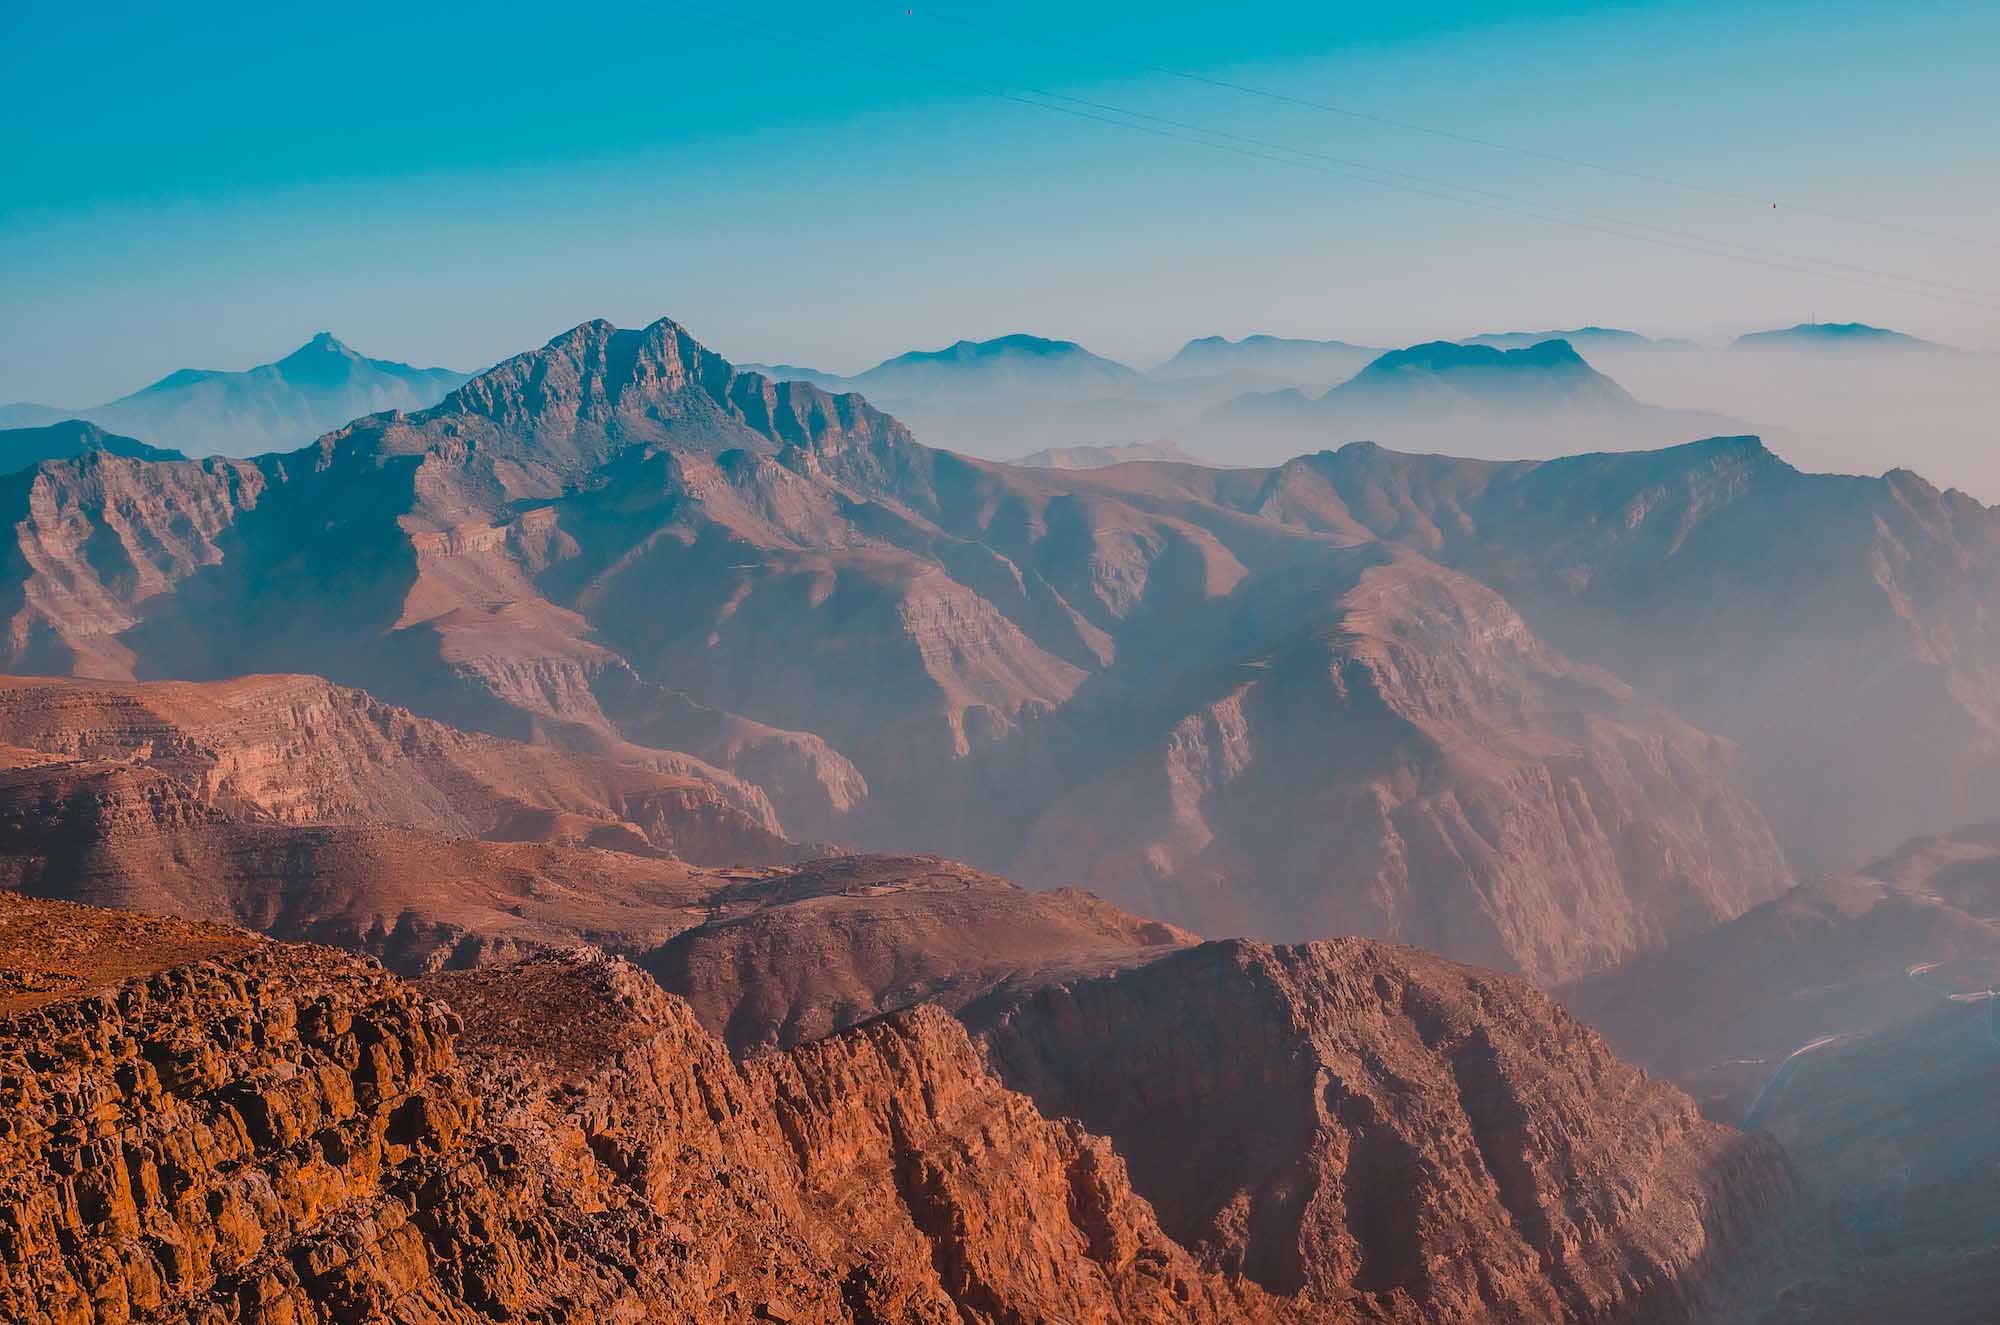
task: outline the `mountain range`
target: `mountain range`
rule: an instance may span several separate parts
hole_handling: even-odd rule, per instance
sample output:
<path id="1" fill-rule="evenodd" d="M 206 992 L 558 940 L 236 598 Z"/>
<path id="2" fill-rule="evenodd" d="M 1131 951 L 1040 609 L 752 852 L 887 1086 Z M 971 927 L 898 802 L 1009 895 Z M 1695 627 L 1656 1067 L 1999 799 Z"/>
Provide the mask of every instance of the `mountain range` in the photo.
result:
<path id="1" fill-rule="evenodd" d="M 430 410 L 361 419 L 300 452 L 246 460 L 146 461 L 101 454 L 43 463 L 0 486 L 14 537 L 10 671 L 111 679 L 309 671 L 458 727 L 666 769 L 706 768 L 754 788 L 789 838 L 948 854 L 1039 884 L 1084 882 L 1125 906 L 1189 928 L 1288 939 L 1330 932 L 1376 933 L 1551 981 L 1572 978 L 1755 907 L 1807 873 L 1973 817 L 2000 767 L 2000 724 L 1977 699 L 1993 664 L 1981 607 L 1997 517 L 1905 473 L 1871 480 L 1800 474 L 1752 440 L 1511 464 L 1402 455 L 1365 445 L 1240 471 L 1136 463 L 1097 471 L 1019 470 L 930 449 L 862 399 L 736 370 L 666 321 L 637 332 L 588 323 L 479 377 Z M 1600 391 L 1565 347 L 1525 353 Z M 1428 350 L 1389 382 L 1433 377 Z"/>
<path id="2" fill-rule="evenodd" d="M 1711 346 L 1608 327 L 1486 333 L 1450 343 L 1472 350 L 1514 351 L 1562 340 L 1604 381 L 1580 389 L 1574 366 L 1521 361 L 1511 390 L 1477 354 L 1463 362 L 1491 380 L 1481 388 L 1443 363 L 1436 344 L 1399 350 L 1267 336 L 1199 338 L 1147 372 L 1125 370 L 1068 342 L 1016 336 L 893 361 L 853 378 L 778 367 L 769 375 L 814 381 L 830 390 L 858 390 L 906 422 L 929 444 L 994 458 L 1065 449 L 1173 442 L 1212 463 L 1263 464 L 1352 441 L 1503 459 L 1545 457 L 1578 450 L 1639 449 L 1729 432 L 1757 432 L 1804 469 L 1874 475 L 1892 458 L 1944 484 L 2000 501 L 1994 420 L 2000 417 L 2000 376 L 1992 354 L 1947 347 L 1861 323 L 1806 323 Z M 1440 381 L 1381 391 L 1390 365 L 1409 373 L 1412 356 L 1435 361 Z M 928 364 L 922 396 L 890 392 L 905 359 Z M 1360 376 L 1384 355 L 1391 356 L 1371 387 Z"/>
<path id="3" fill-rule="evenodd" d="M 431 406 L 467 379 L 467 374 L 364 357 L 323 331 L 279 361 L 236 372 L 183 368 L 140 390 L 98 406 L 73 410 L 30 404 L 0 405 L 0 427 L 36 426 L 76 418 L 199 455 L 241 456 L 300 446 L 354 418 L 387 410 L 414 410 Z"/>
<path id="4" fill-rule="evenodd" d="M 1324 390 L 1350 377 L 1386 351 L 1336 340 L 1316 340 L 1252 334 L 1234 341 L 1216 335 L 1192 340 L 1149 372 L 1157 380 L 1214 379 L 1237 391 L 1283 389 Z"/>
<path id="5" fill-rule="evenodd" d="M 1525 461 L 1412 454 L 1361 441 L 1240 469 L 1140 457 L 1094 469 L 999 464 L 928 446 L 864 397 L 738 369 L 665 319 L 636 331 L 587 322 L 464 383 L 430 408 L 369 413 L 294 451 L 191 460 L 78 425 L 3 435 L 7 627 L 0 715 L 0 1132 L 0 1312 L 50 1302 L 89 1322 L 234 1302 L 241 1320 L 392 1320 L 413 1291 L 445 1318 L 663 1311 L 691 1320 L 1558 1321 L 1836 1320 L 1856 1300 L 1973 1320 L 1991 1284 L 1991 1193 L 1962 1173 L 2000 1155 L 1987 1114 L 1940 1103 L 1989 1086 L 1993 830 L 1977 827 L 2000 785 L 1990 601 L 2000 564 L 2000 512 L 1901 470 L 1876 478 L 1803 473 L 1749 435 Z M 1509 399 L 1643 410 L 1560 340 L 1511 349 L 1437 344 L 1377 357 L 1336 401 Z"/>
<path id="6" fill-rule="evenodd" d="M 1392 352 L 1340 341 L 1266 336 L 1196 338 L 1151 370 L 1137 371 L 1069 342 L 1019 334 L 899 355 L 852 377 L 788 365 L 744 365 L 775 380 L 805 380 L 832 392 L 859 392 L 909 425 L 927 443 L 990 458 L 1061 453 L 1100 460 L 1126 447 L 1169 448 L 1213 462 L 1254 465 L 1355 440 L 1500 458 L 1544 456 L 1582 449 L 1634 449 L 1723 432 L 1759 431 L 1807 468 L 1874 473 L 1880 454 L 1899 453 L 1934 477 L 2000 498 L 2000 480 L 1982 467 L 1997 402 L 1989 359 L 1863 323 L 1812 323 L 1744 336 L 1720 349 L 1593 325 L 1565 331 L 1483 333 L 1454 344 L 1509 352 L 1565 340 L 1603 381 L 1579 390 L 1573 365 L 1520 363 L 1518 380 L 1486 372 L 1480 359 L 1449 365 L 1439 359 L 1441 343 Z M 92 409 L 0 405 L 0 426 L 37 426 L 85 417 L 119 433 L 199 454 L 248 455 L 294 447 L 367 412 L 425 409 L 464 379 L 462 375 L 363 358 L 324 333 L 286 359 L 241 374 L 182 369 L 139 393 Z M 1384 392 L 1384 379 L 1411 372 L 1414 359 L 1429 359 L 1437 381 Z M 1324 409 L 1312 404 L 1338 388 L 1341 393 Z"/>

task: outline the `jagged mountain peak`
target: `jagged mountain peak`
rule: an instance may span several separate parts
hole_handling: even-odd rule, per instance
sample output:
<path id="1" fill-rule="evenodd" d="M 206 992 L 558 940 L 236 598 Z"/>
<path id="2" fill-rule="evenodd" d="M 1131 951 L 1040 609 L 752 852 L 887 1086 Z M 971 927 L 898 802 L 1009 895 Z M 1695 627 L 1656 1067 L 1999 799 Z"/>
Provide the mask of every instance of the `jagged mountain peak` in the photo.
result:
<path id="1" fill-rule="evenodd" d="M 681 455 L 717 456 L 733 450 L 773 456 L 798 447 L 818 463 L 853 445 L 861 449 L 909 439 L 901 425 L 854 394 L 834 395 L 808 382 L 784 381 L 739 369 L 664 316 L 641 328 L 619 328 L 607 320 L 593 318 L 474 377 L 432 408 L 407 416 L 386 414 L 365 418 L 322 439 L 321 452 L 358 457 L 430 455 L 448 463 L 435 472 L 450 494 L 439 507 L 489 508 L 493 501 L 556 496 L 629 447 L 667 448 Z"/>

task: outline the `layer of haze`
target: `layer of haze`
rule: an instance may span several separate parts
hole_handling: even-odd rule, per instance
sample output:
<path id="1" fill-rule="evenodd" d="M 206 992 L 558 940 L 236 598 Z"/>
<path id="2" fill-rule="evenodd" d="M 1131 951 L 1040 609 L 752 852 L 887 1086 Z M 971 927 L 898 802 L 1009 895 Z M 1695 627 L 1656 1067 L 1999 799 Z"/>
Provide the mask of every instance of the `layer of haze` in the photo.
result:
<path id="1" fill-rule="evenodd" d="M 1145 367 L 1193 335 L 1269 332 L 1394 345 L 1490 330 L 1596 322 L 1709 339 L 1808 319 L 1863 320 L 1958 344 L 1992 345 L 2000 267 L 1988 224 L 2000 201 L 1991 125 L 2000 121 L 2000 9 L 1984 4 L 1672 4 L 1132 6 L 692 4 L 585 8 L 346 5 L 338 13 L 217 5 L 194 16 L 151 6 L 81 8 L 19 1 L 0 9 L 0 61 L 11 103 L 0 183 L 0 400 L 94 404 L 184 365 L 238 368 L 277 357 L 323 327 L 373 355 L 474 370 L 594 314 L 633 326 L 669 312 L 729 356 L 851 371 L 903 350 L 1021 330 L 1066 337 Z M 1734 261 L 1276 164 L 991 96 L 1010 89 L 1056 92 L 1525 199 L 1935 283 Z M 1147 65 L 1190 70 L 1451 130 L 1782 201 L 1777 209 L 1484 148 L 1148 72 Z M 1881 226 L 1833 221 L 1790 205 L 1857 213 Z"/>

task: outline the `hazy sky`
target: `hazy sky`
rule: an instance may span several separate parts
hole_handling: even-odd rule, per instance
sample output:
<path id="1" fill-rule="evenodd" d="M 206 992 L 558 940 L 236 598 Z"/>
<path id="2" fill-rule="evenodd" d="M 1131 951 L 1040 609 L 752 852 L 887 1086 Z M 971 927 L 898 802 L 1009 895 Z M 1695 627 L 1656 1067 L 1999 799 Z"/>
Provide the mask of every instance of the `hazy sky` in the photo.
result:
<path id="1" fill-rule="evenodd" d="M 86 5 L 0 0 L 5 166 L 0 172 L 0 400 L 93 404 L 184 365 L 234 368 L 272 359 L 325 328 L 370 354 L 473 370 L 600 314 L 630 326 L 671 314 L 725 355 L 855 370 L 891 353 L 1019 330 L 1061 336 L 1145 365 L 1193 335 L 1263 331 L 1380 343 L 1595 322 L 1711 338 L 1808 319 L 1875 321 L 1958 344 L 2000 345 L 1999 6 L 1991 3 L 1267 4 L 737 4 L 228 6 Z M 1175 78 L 1152 65 L 1778 202 L 1779 208 L 1559 164 Z M 1147 120 L 1148 133 L 1007 100 L 1052 92 L 1210 130 L 1311 153 L 1312 171 L 1181 140 L 1192 131 Z M 1651 234 L 1676 246 L 1738 245 L 1792 271 L 1602 233 L 1633 222 L 1698 236 Z M 1332 174 L 1327 157 L 1424 176 L 1395 190 Z M 1572 209 L 1568 227 L 1497 210 L 1517 205 L 1457 189 Z M 1848 212 L 1880 224 L 1839 221 L 1800 208 Z"/>

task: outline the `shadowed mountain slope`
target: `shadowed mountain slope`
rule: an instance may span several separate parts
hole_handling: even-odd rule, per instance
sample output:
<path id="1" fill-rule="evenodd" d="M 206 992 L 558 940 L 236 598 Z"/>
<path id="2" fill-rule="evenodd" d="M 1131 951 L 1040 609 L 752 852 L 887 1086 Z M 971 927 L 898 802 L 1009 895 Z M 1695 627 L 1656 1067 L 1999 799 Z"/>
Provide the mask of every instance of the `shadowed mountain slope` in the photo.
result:
<path id="1" fill-rule="evenodd" d="M 1684 939 L 1559 991 L 1564 1004 L 1602 1026 L 1619 1050 L 1694 1092 L 1708 1115 L 1767 1132 L 1783 1144 L 1801 1178 L 1803 1200 L 1791 1239 L 1802 1259 L 1750 1301 L 1755 1320 L 1787 1325 L 1891 1319 L 1981 1321 L 2000 1285 L 2000 1199 L 1991 1176 L 2000 1157 L 2000 1129 L 1992 1105 L 2000 1058 L 1993 991 L 2000 988 L 2000 829 L 1988 824 L 1909 842 L 1858 874 L 1821 877 L 1706 934 Z"/>
<path id="2" fill-rule="evenodd" d="M 1813 1041 L 1886 1033 L 1929 1016 L 1954 996 L 2000 988 L 2000 828 L 1989 824 L 1910 842 L 1857 874 L 1818 877 L 1714 930 L 1681 940 L 1561 990 L 1566 1005 L 1604 1029 L 1625 1054 L 1694 1088 L 1715 1116 L 1737 1119 L 1786 1055 Z"/>

